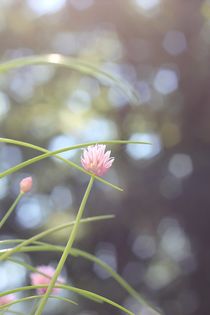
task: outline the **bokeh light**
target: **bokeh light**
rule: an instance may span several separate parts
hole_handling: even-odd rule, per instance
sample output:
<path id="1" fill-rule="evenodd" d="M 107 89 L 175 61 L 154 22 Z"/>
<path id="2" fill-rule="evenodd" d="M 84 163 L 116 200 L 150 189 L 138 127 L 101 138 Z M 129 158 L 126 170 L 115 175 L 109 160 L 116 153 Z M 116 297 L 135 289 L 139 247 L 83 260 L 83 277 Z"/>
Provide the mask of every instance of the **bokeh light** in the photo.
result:
<path id="1" fill-rule="evenodd" d="M 175 56 L 180 54 L 186 50 L 187 48 L 187 42 L 185 36 L 182 32 L 173 30 L 174 31 L 168 31 L 164 37 L 163 46 L 168 53 Z"/>
<path id="2" fill-rule="evenodd" d="M 150 159 L 154 157 L 160 153 L 162 148 L 161 141 L 159 135 L 151 133 L 146 134 L 142 133 L 134 133 L 130 138 L 131 141 L 137 141 L 148 142 L 149 144 L 142 145 L 134 144 L 128 144 L 127 147 L 127 151 L 130 156 L 135 159 Z"/>
<path id="3" fill-rule="evenodd" d="M 174 70 L 167 68 L 160 68 L 156 74 L 154 80 L 154 86 L 156 90 L 160 93 L 164 95 L 167 95 L 177 90 L 178 86 L 178 78 L 177 74 Z"/>
<path id="4" fill-rule="evenodd" d="M 52 205 L 48 197 L 43 195 L 36 195 L 38 196 L 29 197 L 25 199 L 21 202 L 19 204 L 17 207 L 17 214 L 16 218 L 18 223 L 22 228 L 29 229 L 33 229 L 38 228 L 38 227 L 43 225 L 47 219 L 48 214 L 52 209 Z"/>
<path id="5" fill-rule="evenodd" d="M 151 10 L 155 8 L 160 4 L 160 0 L 135 0 L 136 4 L 140 6 L 140 8 L 141 8 L 145 10 Z"/>
<path id="6" fill-rule="evenodd" d="M 55 151 L 64 148 L 70 147 L 76 144 L 76 139 L 73 137 L 74 136 L 61 134 L 56 136 L 50 141 L 48 148 L 51 151 Z M 62 153 L 59 153 L 59 155 L 65 158 L 69 158 L 74 156 L 76 153 L 76 151 L 74 150 L 70 150 Z M 61 162 L 61 161 L 55 158 L 52 158 L 57 162 Z"/>
<path id="7" fill-rule="evenodd" d="M 46 14 L 52 14 L 62 9 L 66 2 L 66 0 L 52 0 L 54 1 L 48 0 L 27 0 L 28 4 L 33 11 L 37 14 L 39 15 Z"/>
<path id="8" fill-rule="evenodd" d="M 173 155 L 169 162 L 169 172 L 178 178 L 183 178 L 189 175 L 193 172 L 193 166 L 191 158 L 188 155 L 179 153 Z"/>

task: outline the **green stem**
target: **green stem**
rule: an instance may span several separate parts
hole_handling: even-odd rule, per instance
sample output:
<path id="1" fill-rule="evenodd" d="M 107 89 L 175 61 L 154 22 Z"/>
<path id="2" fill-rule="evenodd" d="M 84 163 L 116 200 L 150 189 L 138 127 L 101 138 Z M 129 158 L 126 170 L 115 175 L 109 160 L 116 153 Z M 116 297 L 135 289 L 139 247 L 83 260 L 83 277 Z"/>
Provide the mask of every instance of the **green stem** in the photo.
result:
<path id="1" fill-rule="evenodd" d="M 71 221 L 73 222 L 66 223 L 46 230 L 30 238 L 25 240 L 21 243 L 15 247 L 7 250 L 1 255 L 2 251 L 1 249 L 0 252 L 0 261 L 3 260 L 7 259 L 10 256 L 21 250 L 21 248 L 30 244 L 35 241 L 45 237 L 51 234 L 66 228 L 74 226 L 75 222 L 76 221 Z M 81 223 L 94 222 L 100 220 L 110 219 L 114 217 L 113 215 L 105 215 L 101 216 L 98 216 L 87 218 L 81 220 Z M 4 241 L 0 241 L 0 245 L 4 243 Z M 13 240 L 14 242 L 16 241 L 14 240 Z"/>
<path id="2" fill-rule="evenodd" d="M 132 315 L 134 315 L 134 313 L 130 311 L 126 308 L 115 302 L 103 296 L 90 291 L 78 288 L 65 285 L 60 285 L 56 284 L 55 288 L 65 289 L 69 291 L 73 292 L 88 299 L 92 300 L 96 302 L 104 302 L 123 311 L 127 314 Z M 0 293 L 0 297 L 3 296 L 13 293 L 26 291 L 31 290 L 36 290 L 40 288 L 47 288 L 47 285 L 32 285 L 34 286 L 29 286 L 21 287 L 6 291 Z M 56 298 L 60 298 L 59 296 Z"/>
<path id="3" fill-rule="evenodd" d="M 35 299 L 39 299 L 43 298 L 39 295 L 34 295 L 36 296 L 30 296 L 21 298 L 13 301 L 7 304 L 6 307 L 8 306 L 12 306 L 12 305 L 27 301 L 30 301 Z M 77 305 L 78 305 L 77 303 L 71 300 L 64 297 L 56 296 L 51 295 L 50 297 L 49 295 L 49 298 L 56 299 L 60 301 L 66 302 L 70 304 Z M 0 310 L 3 309 L 5 309 L 5 307 L 3 304 L 1 307 L 0 305 Z M 10 311 L 8 310 L 10 309 L 6 309 L 6 312 Z"/>
<path id="4" fill-rule="evenodd" d="M 42 55 L 32 56 L 11 60 L 0 64 L 0 73 L 21 67 L 24 67 L 28 65 L 47 64 L 51 64 L 55 66 L 61 66 L 65 67 L 93 76 L 97 78 L 103 78 L 111 80 L 112 84 L 116 85 L 129 99 L 131 99 L 134 104 L 138 104 L 139 100 L 139 97 L 136 92 L 127 82 L 114 76 L 108 72 L 101 70 L 100 67 L 94 65 L 82 59 L 69 57 L 65 57 L 59 54 L 48 54 L 46 55 Z"/>
<path id="5" fill-rule="evenodd" d="M 69 253 L 71 249 L 75 239 L 84 210 L 94 181 L 94 176 L 91 176 L 89 183 L 81 203 L 79 210 L 77 214 L 76 220 L 71 233 L 69 239 L 65 248 L 58 264 L 55 272 L 50 282 L 46 292 L 43 297 L 39 305 L 35 314 L 36 315 L 41 315 L 43 311 L 47 301 L 56 283 L 58 277 L 65 263 Z"/>
<path id="6" fill-rule="evenodd" d="M 19 194 L 13 203 L 4 216 L 1 220 L 0 223 L 0 230 L 4 224 L 15 208 L 21 198 L 24 194 L 25 193 L 21 192 Z"/>

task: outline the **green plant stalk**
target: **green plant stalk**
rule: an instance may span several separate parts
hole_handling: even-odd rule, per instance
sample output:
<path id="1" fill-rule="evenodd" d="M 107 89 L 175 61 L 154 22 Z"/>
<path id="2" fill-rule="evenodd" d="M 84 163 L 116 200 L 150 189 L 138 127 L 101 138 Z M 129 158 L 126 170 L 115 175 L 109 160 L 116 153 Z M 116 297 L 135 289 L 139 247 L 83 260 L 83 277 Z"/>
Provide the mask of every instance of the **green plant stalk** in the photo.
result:
<path id="1" fill-rule="evenodd" d="M 28 301 L 36 299 L 41 299 L 42 296 L 36 295 L 35 296 L 31 296 L 25 297 L 15 300 L 11 302 L 6 305 L 4 305 L 0 306 L 0 310 L 2 310 L 6 308 L 4 307 L 8 307 L 12 305 L 26 301 Z M 63 297 L 51 295 L 51 296 L 48 297 L 54 299 L 55 299 L 65 302 L 70 303 L 68 304 L 78 305 L 77 303 L 69 299 Z"/>
<path id="2" fill-rule="evenodd" d="M 108 72 L 101 70 L 101 68 L 81 59 L 70 57 L 65 57 L 59 54 L 48 54 L 46 55 L 42 55 L 32 56 L 11 60 L 0 64 L 0 73 L 11 70 L 16 68 L 23 67 L 28 65 L 51 64 L 55 66 L 61 66 L 66 67 L 72 70 L 79 71 L 79 72 L 91 75 L 97 78 L 103 78 L 111 80 L 112 84 L 116 85 L 134 104 L 138 104 L 139 100 L 139 97 L 136 92 L 127 82 L 114 76 Z"/>
<path id="3" fill-rule="evenodd" d="M 19 194 L 13 203 L 4 216 L 1 220 L 0 223 L 0 230 L 4 224 L 7 220 L 15 208 L 21 198 L 24 194 L 25 193 L 21 192 Z"/>
<path id="4" fill-rule="evenodd" d="M 65 263 L 73 244 L 79 227 L 80 221 L 82 217 L 90 192 L 94 181 L 94 176 L 91 176 L 89 183 L 81 203 L 79 210 L 77 214 L 76 220 L 70 235 L 69 239 L 58 264 L 55 272 L 44 295 L 39 305 L 35 314 L 36 315 L 41 315 L 43 311 L 47 301 L 56 283 L 56 281 Z"/>
<path id="5" fill-rule="evenodd" d="M 55 288 L 65 289 L 71 292 L 73 292 L 88 299 L 99 302 L 104 302 L 117 308 L 121 310 L 130 315 L 134 315 L 134 313 L 117 303 L 103 296 L 87 290 L 82 289 L 75 287 L 68 286 L 63 284 L 59 284 L 59 285 L 56 284 Z M 30 286 L 26 286 L 13 289 L 6 291 L 0 293 L 0 297 L 3 296 L 13 293 L 22 292 L 30 290 L 36 290 L 40 288 L 46 288 L 49 286 L 45 285 L 32 285 Z"/>
<path id="6" fill-rule="evenodd" d="M 53 228 L 51 228 L 40 233 L 39 233 L 32 237 L 28 239 L 24 240 L 18 245 L 11 249 L 8 249 L 5 251 L 0 250 L 0 254 L 1 252 L 4 254 L 0 255 L 0 261 L 7 259 L 10 256 L 21 250 L 21 248 L 32 243 L 33 242 L 39 239 L 46 237 L 46 236 L 58 231 L 59 231 L 65 228 L 68 228 L 74 225 L 75 223 L 75 221 L 71 221 L 73 222 L 63 224 Z M 80 223 L 84 223 L 97 221 L 101 220 L 110 219 L 114 217 L 113 215 L 104 215 L 102 216 L 96 216 L 83 219 L 82 219 Z M 0 244 L 3 244 L 4 242 L 5 241 L 0 241 Z"/>

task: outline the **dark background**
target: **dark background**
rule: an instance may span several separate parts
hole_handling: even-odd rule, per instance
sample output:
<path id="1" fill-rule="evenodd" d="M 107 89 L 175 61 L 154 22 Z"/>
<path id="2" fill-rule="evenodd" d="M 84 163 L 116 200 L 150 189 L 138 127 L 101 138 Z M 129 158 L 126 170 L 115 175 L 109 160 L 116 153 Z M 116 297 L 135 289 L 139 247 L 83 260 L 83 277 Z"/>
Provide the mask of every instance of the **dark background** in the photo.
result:
<path id="1" fill-rule="evenodd" d="M 115 158 L 114 166 L 105 178 L 123 187 L 125 192 L 121 193 L 96 182 L 86 209 L 86 216 L 114 213 L 117 217 L 112 221 L 83 225 L 76 246 L 92 253 L 109 263 L 141 293 L 168 315 L 210 315 L 210 252 L 209 248 L 210 160 L 210 87 L 210 1 L 188 0 L 78 0 L 35 1 L 0 0 L 0 47 L 1 61 L 37 54 L 56 53 L 81 58 L 129 82 L 140 95 L 139 104 L 132 104 L 123 93 L 110 84 L 103 84 L 95 78 L 65 69 L 48 66 L 25 67 L 0 76 L 0 136 L 30 142 L 52 150 L 78 143 L 94 140 L 117 139 L 133 139 L 151 141 L 152 146 L 111 146 L 112 154 Z M 29 237 L 40 231 L 72 219 L 77 211 L 89 178 L 54 159 L 46 159 L 19 172 L 0 180 L 0 191 L 1 209 L 6 210 L 17 195 L 19 180 L 24 176 L 33 174 L 34 184 L 33 193 L 23 198 L 1 234 L 1 239 Z M 66 265 L 64 272 L 73 285 L 100 293 L 132 309 L 136 315 L 148 314 L 111 279 L 99 269 L 82 259 L 71 258 Z M 80 307 L 51 303 L 48 308 L 49 314 L 105 315 L 120 313 L 111 307 L 79 299 Z M 29 278 L 24 269 L 6 261 L 0 265 L 0 291 L 29 283 Z M 36 155 L 38 152 L 1 143 L 0 150 L 1 171 Z M 49 253 L 20 256 L 35 265 L 46 264 L 55 265 L 60 256 Z M 64 231 L 47 240 L 53 243 L 66 244 L 69 232 Z M 64 155 L 80 165 L 81 149 Z M 28 303 L 17 308 L 27 312 Z"/>

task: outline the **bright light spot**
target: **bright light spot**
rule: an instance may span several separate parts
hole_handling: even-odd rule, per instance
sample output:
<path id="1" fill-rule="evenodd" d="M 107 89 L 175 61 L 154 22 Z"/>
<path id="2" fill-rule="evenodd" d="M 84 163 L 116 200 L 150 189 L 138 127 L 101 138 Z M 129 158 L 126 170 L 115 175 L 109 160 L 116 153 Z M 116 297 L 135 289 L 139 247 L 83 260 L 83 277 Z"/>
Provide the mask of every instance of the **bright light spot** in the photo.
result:
<path id="1" fill-rule="evenodd" d="M 0 120 L 3 120 L 6 116 L 10 108 L 10 104 L 9 99 L 6 94 L 5 94 L 1 92 L 0 93 Z"/>
<path id="2" fill-rule="evenodd" d="M 162 94 L 165 95 L 169 94 L 175 91 L 178 87 L 178 78 L 177 74 L 174 70 L 165 68 L 161 68 L 157 73 L 155 76 L 154 81 L 154 86 L 157 91 Z"/>
<path id="3" fill-rule="evenodd" d="M 183 178 L 190 175 L 193 171 L 193 164 L 191 159 L 189 155 L 183 154 L 177 154 L 173 155 L 169 162 L 169 167 L 168 167 L 171 174 L 178 178 Z"/>
<path id="4" fill-rule="evenodd" d="M 55 13 L 63 8 L 66 2 L 66 0 L 28 0 L 28 4 L 35 13 L 39 15 L 47 14 L 51 14 Z"/>
<path id="5" fill-rule="evenodd" d="M 135 254 L 139 257 L 143 259 L 151 258 L 154 255 L 156 251 L 156 245 L 153 237 L 148 235 L 141 235 L 137 237 L 133 244 L 132 249 Z"/>
<path id="6" fill-rule="evenodd" d="M 48 61 L 56 64 L 62 62 L 63 58 L 63 57 L 58 54 L 50 54 L 48 58 Z"/>
<path id="7" fill-rule="evenodd" d="M 24 228 L 33 229 L 31 228 L 36 228 L 43 224 L 44 224 L 46 218 L 48 213 L 51 209 L 51 204 L 46 196 L 40 196 L 34 197 L 34 196 L 23 200 L 17 207 L 17 220 L 20 225 Z"/>
<path id="8" fill-rule="evenodd" d="M 8 185 L 8 181 L 7 177 L 4 177 L 0 179 L 0 199 L 3 199 L 5 196 L 6 198 L 6 196 L 8 192 L 8 187 L 9 189 Z"/>
<path id="9" fill-rule="evenodd" d="M 0 169 L 3 170 L 14 166 L 17 164 L 21 163 L 23 158 L 22 156 L 22 152 L 20 148 L 16 146 L 10 145 L 4 145 L 1 151 L 1 157 L 0 155 L 1 160 Z"/>
<path id="10" fill-rule="evenodd" d="M 117 262 L 116 253 L 114 246 L 110 243 L 100 243 L 97 248 L 96 251 L 95 256 L 103 261 L 109 265 L 112 269 L 116 270 L 117 266 Z M 97 264 L 94 264 L 94 270 L 97 275 L 104 280 L 112 276 L 108 273 Z"/>
<path id="11" fill-rule="evenodd" d="M 70 97 L 67 102 L 67 107 L 74 113 L 80 114 L 85 112 L 89 110 L 91 106 L 91 98 L 88 92 L 84 90 L 78 89 L 77 90 L 73 92 L 73 93 Z"/>
<path id="12" fill-rule="evenodd" d="M 6 262 L 2 262 L 0 265 L 0 276 L 1 280 L 0 283 L 0 290 L 2 291 L 7 289 L 11 289 L 17 286 L 21 286 L 24 283 L 26 275 L 26 269 L 22 266 L 12 263 L 14 262 L 7 261 Z"/>
<path id="13" fill-rule="evenodd" d="M 139 95 L 140 103 L 146 103 L 150 101 L 151 99 L 151 93 L 150 88 L 147 82 L 144 81 L 141 81 L 137 82 L 136 90 L 137 89 L 139 93 Z"/>
<path id="14" fill-rule="evenodd" d="M 70 0 L 71 5 L 76 9 L 81 11 L 84 10 L 88 9 L 88 8 L 94 4 L 94 0 Z"/>
<path id="15" fill-rule="evenodd" d="M 136 4 L 140 6 L 141 9 L 146 10 L 150 10 L 154 9 L 160 4 L 160 0 L 135 0 Z"/>
<path id="16" fill-rule="evenodd" d="M 69 135 L 62 134 L 53 138 L 50 142 L 48 148 L 48 150 L 53 151 L 55 151 L 63 148 L 68 147 L 75 145 L 76 141 L 75 138 Z M 73 157 L 76 153 L 76 151 L 74 150 L 70 150 L 59 154 L 61 156 L 68 159 L 69 158 Z M 56 162 L 60 162 L 58 159 L 54 158 Z"/>
<path id="17" fill-rule="evenodd" d="M 1 280 L 0 285 L 0 289 L 1 291 L 6 289 L 9 283 L 9 278 L 6 272 L 5 267 L 4 269 L 1 263 L 0 268 L 0 276 Z"/>
<path id="18" fill-rule="evenodd" d="M 30 77 L 25 73 L 21 72 L 17 72 L 11 79 L 10 81 L 10 85 L 9 87 L 13 94 L 17 102 L 21 103 L 28 100 L 33 96 L 34 88 L 34 81 L 30 73 Z M 23 87 L 24 85 L 24 89 Z"/>
<path id="19" fill-rule="evenodd" d="M 114 122 L 110 120 L 102 118 L 97 118 L 99 119 L 93 119 L 88 122 L 86 126 L 87 127 L 82 130 L 82 135 L 83 141 L 92 141 L 96 140 L 97 141 L 110 139 L 117 138 L 117 131 L 116 126 Z"/>
<path id="20" fill-rule="evenodd" d="M 164 233 L 163 233 L 161 241 L 161 246 L 163 249 L 173 260 L 180 261 L 185 259 L 191 255 L 191 251 L 190 244 L 184 233 L 178 224 L 173 224 L 175 225 L 168 226 Z"/>
<path id="21" fill-rule="evenodd" d="M 155 290 L 161 289 L 168 285 L 175 279 L 176 279 L 179 274 L 179 270 L 177 264 L 167 261 L 162 261 L 158 262 L 155 262 L 151 264 L 147 270 L 145 277 L 146 284 L 151 288 Z"/>
<path id="22" fill-rule="evenodd" d="M 140 133 L 136 133 L 131 136 L 129 140 L 134 141 L 142 141 L 152 143 L 150 144 L 128 144 L 126 149 L 128 154 L 133 158 L 136 159 L 150 159 L 154 157 L 160 153 L 162 148 L 162 146 L 160 138 L 158 134 L 152 133 L 148 134 Z"/>
<path id="23" fill-rule="evenodd" d="M 53 190 L 51 196 L 52 200 L 54 204 L 57 209 L 64 209 L 64 210 L 69 208 L 72 204 L 72 195 L 71 190 L 64 186 L 56 186 Z"/>
<path id="24" fill-rule="evenodd" d="M 182 53 L 183 51 L 187 49 L 187 44 L 185 36 L 182 32 L 176 31 L 170 31 L 166 33 L 163 43 L 163 46 L 168 53 L 172 55 L 178 55 Z"/>

